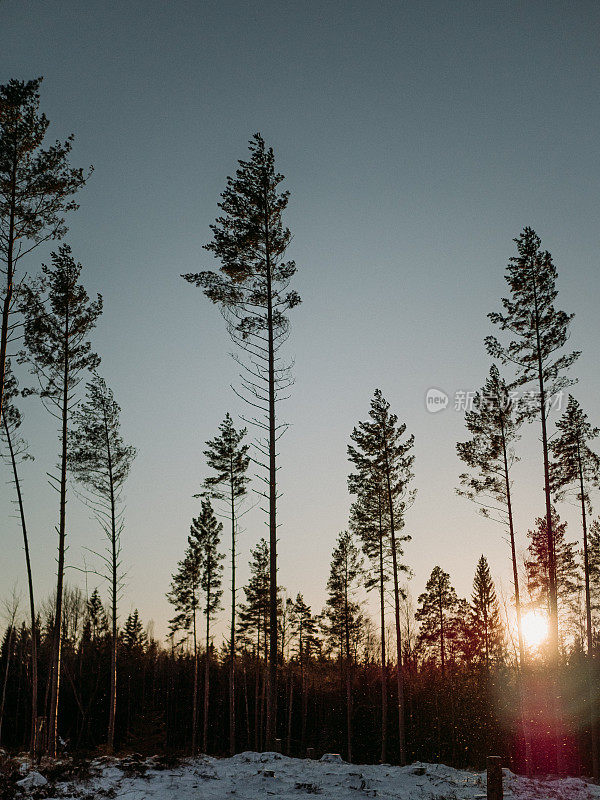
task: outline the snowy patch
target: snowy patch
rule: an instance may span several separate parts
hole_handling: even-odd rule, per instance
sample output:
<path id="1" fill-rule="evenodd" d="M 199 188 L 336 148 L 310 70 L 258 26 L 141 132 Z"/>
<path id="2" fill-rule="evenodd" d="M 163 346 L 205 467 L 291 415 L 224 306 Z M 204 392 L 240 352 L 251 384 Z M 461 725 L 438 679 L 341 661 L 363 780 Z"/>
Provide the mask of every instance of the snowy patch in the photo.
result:
<path id="1" fill-rule="evenodd" d="M 27 774 L 26 777 L 17 782 L 17 786 L 24 790 L 29 790 L 38 787 L 47 785 L 47 779 L 37 772 L 33 771 Z"/>
<path id="2" fill-rule="evenodd" d="M 319 761 L 289 758 L 278 753 L 243 752 L 231 758 L 219 759 L 203 756 L 174 763 L 166 757 L 144 758 L 137 756 L 120 759 L 97 759 L 89 764 L 88 778 L 80 780 L 53 781 L 49 771 L 50 782 L 38 772 L 31 772 L 17 784 L 19 798 L 46 796 L 66 800 L 208 800 L 260 800 L 271 797 L 280 800 L 293 800 L 318 794 L 324 800 L 359 800 L 364 797 L 382 800 L 484 800 L 486 793 L 486 774 L 453 769 L 441 764 L 414 763 L 403 768 L 387 765 L 364 765 L 348 764 L 337 754 L 327 754 Z M 504 770 L 504 800 L 600 800 L 600 788 L 575 778 L 555 779 L 529 779 Z"/>

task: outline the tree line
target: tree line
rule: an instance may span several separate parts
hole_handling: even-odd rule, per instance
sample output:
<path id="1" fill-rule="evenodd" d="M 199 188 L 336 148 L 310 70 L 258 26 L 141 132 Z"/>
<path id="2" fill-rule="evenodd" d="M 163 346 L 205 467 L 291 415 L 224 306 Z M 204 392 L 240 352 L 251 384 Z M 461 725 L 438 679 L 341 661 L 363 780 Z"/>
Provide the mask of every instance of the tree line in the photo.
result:
<path id="1" fill-rule="evenodd" d="M 271 149 L 258 132 L 249 142 L 249 155 L 227 179 L 207 249 L 220 263 L 218 270 L 184 274 L 221 311 L 240 371 L 236 392 L 248 409 L 238 424 L 228 413 L 204 451 L 206 477 L 198 490 L 199 510 L 165 596 L 173 609 L 167 642 L 159 643 L 143 627 L 137 611 L 119 626 L 120 601 L 124 587 L 120 541 L 125 528 L 123 493 L 137 451 L 121 435 L 120 408 L 100 371 L 101 359 L 93 347 L 93 331 L 102 313 L 102 297 L 90 298 L 82 281 L 83 268 L 66 242 L 66 217 L 77 208 L 74 197 L 92 173 L 69 165 L 72 138 L 46 146 L 47 119 L 39 109 L 41 79 L 0 86 L 0 250 L 4 278 L 0 351 L 1 444 L 18 503 L 29 595 L 29 621 L 23 622 L 12 602 L 2 648 L 0 744 L 57 754 L 63 738 L 76 748 L 143 746 L 232 754 L 242 749 L 283 749 L 292 754 L 335 746 L 350 760 L 445 760 L 464 766 L 477 764 L 489 750 L 501 748 L 520 769 L 589 769 L 598 779 L 598 611 L 600 607 L 600 521 L 592 519 L 591 493 L 600 482 L 600 460 L 592 447 L 599 434 L 572 393 L 552 435 L 548 432 L 555 403 L 576 382 L 568 373 L 580 354 L 566 350 L 573 315 L 557 309 L 556 266 L 533 229 L 523 228 L 506 271 L 508 295 L 488 319 L 499 331 L 483 342 L 492 365 L 464 418 L 468 438 L 456 446 L 464 468 L 457 491 L 507 531 L 513 582 L 512 596 L 499 599 L 485 554 L 477 561 L 471 598 L 459 598 L 445 569 L 436 565 L 414 607 L 406 586 L 411 569 L 404 556 L 410 508 L 416 500 L 413 436 L 377 388 L 366 415 L 348 434 L 350 517 L 332 552 L 325 609 L 313 613 L 300 592 L 289 597 L 277 581 L 278 453 L 286 427 L 279 408 L 293 382 L 292 365 L 283 348 L 290 333 L 289 313 L 302 301 L 292 285 L 297 265 L 286 255 L 292 236 L 283 219 L 289 199 Z M 21 396 L 34 394 L 59 425 L 57 471 L 48 477 L 58 496 L 56 590 L 40 609 L 36 604 L 19 464 L 31 455 L 22 434 Z M 64 583 L 68 528 L 67 499 L 74 492 L 93 512 L 105 545 L 95 550 L 110 599 L 106 609 L 96 588 L 89 597 Z M 539 424 L 545 512 L 532 524 L 524 563 L 517 551 L 513 475 L 522 425 Z M 239 525 L 251 490 L 264 502 L 270 536 L 251 549 L 249 582 L 238 587 Z M 549 622 L 549 640 L 534 653 L 523 632 L 524 613 L 543 609 Z M 21 259 L 53 239 L 58 243 L 36 279 L 22 274 Z M 581 512 L 581 532 L 571 540 L 559 515 L 559 503 L 575 497 Z M 219 645 L 213 633 L 227 601 L 227 634 Z M 377 599 L 377 624 L 368 616 L 364 597 L 372 591 Z M 250 481 L 249 465 L 259 468 L 256 481 Z"/>

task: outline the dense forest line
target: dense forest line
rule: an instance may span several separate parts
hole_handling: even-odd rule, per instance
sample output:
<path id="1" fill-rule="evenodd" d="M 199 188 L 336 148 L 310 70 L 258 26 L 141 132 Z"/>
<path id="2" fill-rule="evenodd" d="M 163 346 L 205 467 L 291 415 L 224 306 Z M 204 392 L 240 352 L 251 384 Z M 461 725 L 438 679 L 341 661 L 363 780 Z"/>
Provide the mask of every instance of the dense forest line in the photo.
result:
<path id="1" fill-rule="evenodd" d="M 136 612 L 123 621 L 119 612 L 126 587 L 120 540 L 127 535 L 124 496 L 136 451 L 121 431 L 120 408 L 104 378 L 92 338 L 104 304 L 86 293 L 83 268 L 66 242 L 66 219 L 77 207 L 74 197 L 92 174 L 69 165 L 72 138 L 47 146 L 48 119 L 40 112 L 40 79 L 0 86 L 0 251 L 4 277 L 0 355 L 1 450 L 18 505 L 28 589 L 28 619 L 10 598 L 1 654 L 0 745 L 33 753 L 125 749 L 223 754 L 277 748 L 293 755 L 338 750 L 350 761 L 443 761 L 458 766 L 480 766 L 488 753 L 499 752 L 514 769 L 599 774 L 598 697 L 600 582 L 600 521 L 593 519 L 591 495 L 600 485 L 600 461 L 593 448 L 599 433 L 569 390 L 576 381 L 570 371 L 580 354 L 567 349 L 573 315 L 557 308 L 557 269 L 534 229 L 524 227 L 506 271 L 508 295 L 488 318 L 499 334 L 484 340 L 491 367 L 465 411 L 465 440 L 456 444 L 465 472 L 457 478 L 458 492 L 506 536 L 513 586 L 511 597 L 498 597 L 485 555 L 474 554 L 472 595 L 460 599 L 444 566 L 435 566 L 419 598 L 409 598 L 403 545 L 410 539 L 410 509 L 417 501 L 413 435 L 378 388 L 347 440 L 348 486 L 353 505 L 332 552 L 325 608 L 312 610 L 305 602 L 300 584 L 289 594 L 277 582 L 277 542 L 286 533 L 278 517 L 278 450 L 286 444 L 279 404 L 293 385 L 293 364 L 285 355 L 290 313 L 302 300 L 292 285 L 297 266 L 286 254 L 292 236 L 283 219 L 290 193 L 282 190 L 273 152 L 258 132 L 223 192 L 207 250 L 220 262 L 220 269 L 181 276 L 218 307 L 234 347 L 241 378 L 234 391 L 246 403 L 247 415 L 237 423 L 228 413 L 203 452 L 205 481 L 198 489 L 198 516 L 191 521 L 188 543 L 164 593 L 172 609 L 169 640 L 156 642 Z M 55 594 L 40 605 L 32 570 L 19 464 L 29 456 L 19 398 L 34 393 L 59 428 L 57 471 L 48 477 L 56 491 L 57 572 Z M 519 457 L 520 429 L 529 422 L 538 426 L 544 501 L 539 518 L 530 522 L 526 560 L 518 558 L 513 509 L 513 466 Z M 98 543 L 91 543 L 103 582 L 88 596 L 65 582 L 69 497 L 85 502 L 98 522 Z M 237 580 L 239 523 L 254 492 L 268 520 L 268 536 L 251 549 L 250 580 L 242 587 Z M 21 264 L 39 245 L 58 242 L 37 278 L 30 279 Z M 571 498 L 581 510 L 581 530 L 567 531 L 560 505 Z M 377 619 L 366 613 L 367 594 L 377 599 Z M 217 622 L 227 625 L 224 640 L 213 635 Z M 261 477 L 250 480 L 250 464 Z"/>

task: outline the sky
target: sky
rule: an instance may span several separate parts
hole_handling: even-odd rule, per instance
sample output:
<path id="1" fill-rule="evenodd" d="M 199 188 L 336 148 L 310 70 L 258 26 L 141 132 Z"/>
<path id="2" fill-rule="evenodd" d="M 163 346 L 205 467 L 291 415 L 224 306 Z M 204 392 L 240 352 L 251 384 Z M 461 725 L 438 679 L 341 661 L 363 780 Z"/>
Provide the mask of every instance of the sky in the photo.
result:
<path id="1" fill-rule="evenodd" d="M 124 437 L 139 450 L 128 484 L 124 554 L 128 574 L 121 617 L 136 607 L 163 637 L 171 611 L 165 597 L 199 502 L 193 498 L 207 474 L 202 451 L 228 410 L 238 419 L 245 410 L 233 391 L 239 376 L 218 309 L 179 275 L 219 266 L 203 247 L 209 240 L 220 194 L 256 130 L 272 145 L 290 197 L 286 221 L 294 236 L 287 254 L 298 263 L 294 285 L 304 302 L 290 313 L 292 328 L 285 352 L 294 362 L 295 386 L 278 413 L 291 425 L 280 445 L 279 580 L 291 596 L 300 591 L 317 612 L 324 604 L 331 551 L 349 516 L 347 444 L 354 425 L 367 417 L 373 391 L 379 387 L 415 439 L 415 503 L 406 516 L 406 562 L 413 572 L 409 590 L 416 599 L 436 563 L 448 571 L 460 595 L 469 594 L 477 558 L 485 552 L 500 587 L 510 596 L 510 557 L 502 528 L 482 518 L 455 490 L 461 470 L 454 444 L 465 437 L 463 413 L 454 409 L 455 392 L 472 392 L 483 384 L 490 365 L 482 341 L 491 330 L 486 314 L 500 308 L 506 266 L 521 228 L 532 225 L 558 264 L 559 307 L 576 314 L 569 345 L 583 352 L 572 372 L 580 381 L 573 390 L 593 422 L 600 423 L 598 366 L 599 132 L 600 9 L 595 2 L 475 2 L 449 1 L 209 2 L 0 0 L 0 82 L 44 76 L 41 107 L 51 121 L 49 140 L 76 134 L 71 163 L 95 168 L 69 221 L 68 242 L 82 265 L 87 291 L 104 295 L 104 312 L 93 337 L 103 373 L 121 405 Z M 23 465 L 22 473 L 38 597 L 47 597 L 54 584 L 58 498 L 45 479 L 59 457 L 56 424 L 33 397 L 23 401 L 24 431 L 36 460 Z M 527 530 L 544 508 L 539 430 L 533 424 L 524 429 L 514 474 L 518 547 L 524 550 Z M 106 587 L 92 571 L 102 534 L 73 493 L 68 505 L 68 580 L 85 588 Z M 0 597 L 7 597 L 16 585 L 26 611 L 24 560 L 17 521 L 9 516 L 1 533 Z M 249 549 L 268 532 L 265 515 L 256 507 L 246 514 L 240 546 L 240 579 L 246 580 Z M 424 398 L 431 387 L 449 394 L 448 408 L 429 413 Z M 571 539 L 580 536 L 576 507 L 563 505 Z M 49 248 L 30 255 L 26 271 L 35 275 Z M 1 486 L 0 505 L 13 515 L 11 485 Z"/>

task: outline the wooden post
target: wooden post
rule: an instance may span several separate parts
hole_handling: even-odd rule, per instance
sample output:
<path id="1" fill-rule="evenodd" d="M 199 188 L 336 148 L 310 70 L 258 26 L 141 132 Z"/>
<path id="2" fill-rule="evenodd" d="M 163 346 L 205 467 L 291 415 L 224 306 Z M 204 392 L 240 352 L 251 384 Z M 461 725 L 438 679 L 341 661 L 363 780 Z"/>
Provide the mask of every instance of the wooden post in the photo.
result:
<path id="1" fill-rule="evenodd" d="M 282 740 L 279 738 L 275 738 L 274 742 L 275 744 L 275 748 L 274 748 L 276 753 L 282 753 Z"/>
<path id="2" fill-rule="evenodd" d="M 311 760 L 314 759 L 314 748 L 312 747 L 307 747 L 306 752 L 306 758 Z"/>
<path id="3" fill-rule="evenodd" d="M 487 761 L 487 800 L 503 800 L 502 770 L 501 759 L 497 756 L 488 756 Z"/>

